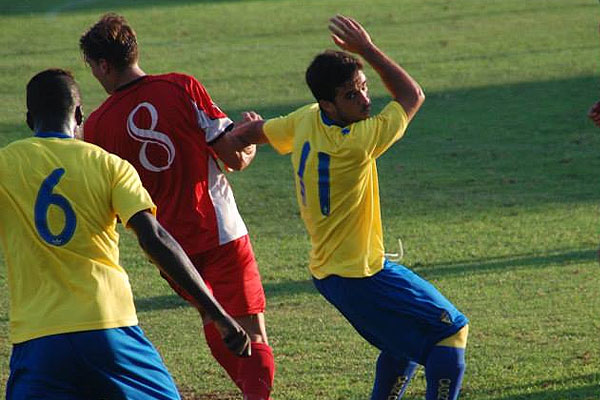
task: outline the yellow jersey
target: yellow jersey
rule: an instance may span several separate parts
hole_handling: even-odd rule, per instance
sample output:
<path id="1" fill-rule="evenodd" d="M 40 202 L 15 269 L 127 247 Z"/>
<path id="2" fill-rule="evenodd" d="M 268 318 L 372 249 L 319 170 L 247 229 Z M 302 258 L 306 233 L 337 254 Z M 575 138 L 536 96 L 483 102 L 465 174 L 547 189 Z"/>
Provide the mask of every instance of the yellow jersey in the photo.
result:
<path id="1" fill-rule="evenodd" d="M 313 276 L 319 279 L 332 275 L 354 278 L 371 276 L 383 268 L 384 251 L 376 158 L 382 154 L 395 142 L 401 138 L 408 124 L 408 118 L 402 106 L 393 100 L 376 116 L 342 127 L 336 125 L 320 111 L 318 104 L 307 105 L 285 116 L 266 121 L 263 130 L 271 145 L 281 154 L 290 153 L 295 177 L 297 198 L 302 218 L 311 240 L 310 269 Z"/>
<path id="2" fill-rule="evenodd" d="M 135 169 L 127 162 L 95 146 L 59 133 L 41 133 L 34 137 L 13 142 L 0 150 L 0 241 L 6 260 L 10 298 L 10 337 L 13 344 L 53 334 L 137 325 L 137 319 L 130 285 L 127 274 L 119 264 L 118 234 L 116 230 L 117 215 L 125 226 L 130 217 L 140 211 L 148 209 L 155 213 L 155 207 L 149 195 L 143 187 Z"/>

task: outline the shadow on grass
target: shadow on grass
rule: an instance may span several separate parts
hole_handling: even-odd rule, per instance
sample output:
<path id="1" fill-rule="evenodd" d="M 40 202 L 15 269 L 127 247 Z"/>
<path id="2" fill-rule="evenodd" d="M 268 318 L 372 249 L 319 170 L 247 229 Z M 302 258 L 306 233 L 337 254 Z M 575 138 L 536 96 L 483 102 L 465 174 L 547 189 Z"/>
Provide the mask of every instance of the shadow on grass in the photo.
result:
<path id="1" fill-rule="evenodd" d="M 2 0 L 0 3 L 0 15 L 39 14 L 44 14 L 51 16 L 66 12 L 96 11 L 103 12 L 112 9 L 135 8 L 142 8 L 162 6 L 167 7 L 179 5 L 206 3 L 226 3 L 246 1 L 248 0 L 128 0 L 126 3 L 121 0 L 46 0 L 42 1 L 36 0 L 28 0 L 16 1 Z M 259 2 L 263 0 L 252 0 L 255 2 Z"/>
<path id="2" fill-rule="evenodd" d="M 576 388 L 557 390 L 554 391 L 550 390 L 542 390 L 538 392 L 527 394 L 496 397 L 491 400 L 557 400 L 561 399 L 568 400 L 597 400 L 600 396 L 600 383 L 596 383 Z"/>
<path id="3" fill-rule="evenodd" d="M 586 375 L 572 377 L 568 379 L 546 380 L 537 382 L 526 386 L 522 385 L 514 387 L 503 388 L 487 391 L 490 400 L 581 400 L 594 400 L 600 398 L 600 374 L 590 374 Z M 572 388 L 552 390 L 551 386 L 558 385 L 573 384 L 573 382 L 578 382 L 581 386 Z M 496 397 L 498 391 L 517 390 L 529 391 L 525 394 L 500 395 Z M 531 392 L 533 386 L 537 391 Z M 483 394 L 478 392 L 479 395 Z"/>
<path id="4" fill-rule="evenodd" d="M 313 294 L 318 295 L 319 293 L 315 288 L 311 279 L 307 279 L 309 280 L 291 281 L 292 280 L 277 282 L 263 282 L 263 284 L 267 297 L 272 298 L 287 296 L 293 296 L 303 294 Z"/>
<path id="5" fill-rule="evenodd" d="M 263 282 L 264 289 L 267 297 L 271 299 L 282 297 L 292 297 L 301 294 L 310 294 L 319 295 L 310 279 L 305 281 Z M 135 299 L 136 308 L 138 312 L 146 312 L 160 310 L 181 309 L 179 308 L 191 307 L 191 305 L 177 295 L 174 294 L 170 295 L 165 295 L 146 297 L 139 297 Z"/>
<path id="6" fill-rule="evenodd" d="M 595 202 L 599 199 L 597 173 L 600 168 L 600 134 L 587 118 L 587 110 L 596 99 L 595 88 L 599 85 L 596 76 L 579 78 L 429 93 L 423 107 L 409 127 L 405 137 L 378 160 L 382 206 L 386 218 L 396 216 L 456 212 L 466 215 L 491 208 L 507 209 L 506 213 L 519 213 L 510 208 L 533 207 L 550 203 L 566 203 Z M 297 104 L 283 105 L 263 105 L 256 110 L 266 117 L 282 115 L 297 109 Z M 289 157 L 281 157 L 281 164 L 272 159 L 271 168 L 289 168 Z M 390 98 L 373 98 L 374 109 L 380 109 Z M 234 117 L 244 110 L 227 110 Z M 237 180 L 243 180 L 243 172 Z"/>
<path id="7" fill-rule="evenodd" d="M 135 304 L 137 312 L 145 312 L 159 310 L 163 310 L 178 309 L 187 307 L 191 307 L 191 305 L 176 294 L 166 295 L 147 297 L 139 297 L 135 299 Z"/>
<path id="8" fill-rule="evenodd" d="M 458 275 L 462 275 L 478 273 L 491 273 L 516 269 L 517 268 L 540 268 L 558 264 L 565 265 L 589 261 L 593 261 L 597 259 L 597 249 L 590 249 L 588 250 L 575 250 L 549 254 L 529 255 L 518 256 L 488 259 L 482 259 L 468 260 L 450 263 L 440 263 L 429 266 L 418 264 L 409 267 L 425 277 L 430 278 L 439 278 Z"/>
<path id="9" fill-rule="evenodd" d="M 575 250 L 543 255 L 530 255 L 514 257 L 472 260 L 452 263 L 441 263 L 430 266 L 414 265 L 409 267 L 427 279 L 441 278 L 451 276 L 457 276 L 469 274 L 501 272 L 518 268 L 540 268 L 555 264 L 567 265 L 582 262 L 596 260 L 598 254 L 594 248 L 589 250 Z M 319 295 L 311 279 L 295 281 L 263 282 L 266 295 L 270 300 L 284 297 L 292 297 L 305 294 Z M 174 294 L 140 298 L 135 299 L 136 308 L 140 312 L 181 308 L 191 306 L 178 296 Z"/>
<path id="10" fill-rule="evenodd" d="M 425 104 L 409 127 L 404 138 L 378 160 L 384 222 L 390 217 L 455 213 L 467 215 L 492 208 L 505 209 L 509 215 L 515 208 L 539 206 L 550 203 L 568 203 L 595 202 L 599 199 L 597 173 L 600 169 L 600 137 L 598 129 L 587 120 L 586 114 L 589 107 L 596 99 L 597 77 L 580 77 L 563 80 L 526 83 L 429 93 Z M 266 167 L 258 156 L 253 168 L 236 175 L 236 181 L 254 183 L 252 169 L 264 168 L 270 171 L 290 168 L 289 156 L 274 157 Z M 24 123 L 2 122 L 0 126 L 0 145 L 28 134 Z M 269 105 L 261 104 L 255 109 L 267 118 L 289 113 L 303 104 L 287 104 Z M 262 216 L 271 213 L 268 207 L 244 206 L 248 213 Z M 374 109 L 379 110 L 389 101 L 388 97 L 373 98 Z M 237 119 L 244 109 L 227 109 L 228 114 Z"/>

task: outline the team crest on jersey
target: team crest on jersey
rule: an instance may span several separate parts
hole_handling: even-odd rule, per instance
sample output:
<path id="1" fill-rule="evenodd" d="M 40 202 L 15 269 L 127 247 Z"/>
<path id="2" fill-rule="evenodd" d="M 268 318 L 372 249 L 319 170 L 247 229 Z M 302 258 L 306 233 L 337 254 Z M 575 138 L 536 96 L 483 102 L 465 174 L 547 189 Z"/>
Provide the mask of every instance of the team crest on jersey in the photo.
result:
<path id="1" fill-rule="evenodd" d="M 445 310 L 441 315 L 440 320 L 441 321 L 449 325 L 453 324 L 452 323 L 452 321 L 449 315 Z"/>

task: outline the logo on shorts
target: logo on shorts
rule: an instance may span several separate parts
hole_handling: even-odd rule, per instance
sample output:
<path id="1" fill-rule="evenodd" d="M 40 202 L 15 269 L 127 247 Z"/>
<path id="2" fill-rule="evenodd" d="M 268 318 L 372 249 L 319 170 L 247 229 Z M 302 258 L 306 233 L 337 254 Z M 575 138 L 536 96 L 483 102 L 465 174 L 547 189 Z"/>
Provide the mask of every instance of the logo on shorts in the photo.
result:
<path id="1" fill-rule="evenodd" d="M 402 375 L 397 378 L 397 380 L 387 398 L 387 400 L 396 400 L 402 391 L 403 388 L 409 380 L 410 376 L 404 375 Z"/>
<path id="2" fill-rule="evenodd" d="M 449 325 L 452 325 L 452 321 L 449 315 L 445 310 L 441 315 L 440 320 L 441 321 Z"/>

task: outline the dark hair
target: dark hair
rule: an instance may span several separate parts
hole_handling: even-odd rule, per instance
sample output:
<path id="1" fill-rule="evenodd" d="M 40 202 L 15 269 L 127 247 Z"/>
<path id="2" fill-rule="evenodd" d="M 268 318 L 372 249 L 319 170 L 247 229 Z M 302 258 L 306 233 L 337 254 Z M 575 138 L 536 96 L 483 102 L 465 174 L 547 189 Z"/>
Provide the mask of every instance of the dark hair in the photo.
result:
<path id="1" fill-rule="evenodd" d="M 347 53 L 340 51 L 328 50 L 317 55 L 307 69 L 305 77 L 307 84 L 316 100 L 322 100 L 333 101 L 336 94 L 336 88 L 343 86 L 343 84 L 354 78 L 356 72 L 363 69 L 363 65 L 360 60 Z"/>
<path id="2" fill-rule="evenodd" d="M 26 89 L 26 99 L 27 109 L 34 119 L 39 118 L 66 118 L 80 102 L 80 93 L 79 88 L 71 72 L 63 69 L 47 69 L 35 75 L 28 83 Z"/>
<path id="3" fill-rule="evenodd" d="M 121 70 L 138 61 L 138 51 L 136 34 L 124 17 L 113 13 L 109 13 L 102 16 L 100 20 L 81 36 L 79 42 L 80 48 L 86 60 L 90 59 L 97 62 L 101 59 L 105 59 L 108 63 Z"/>

